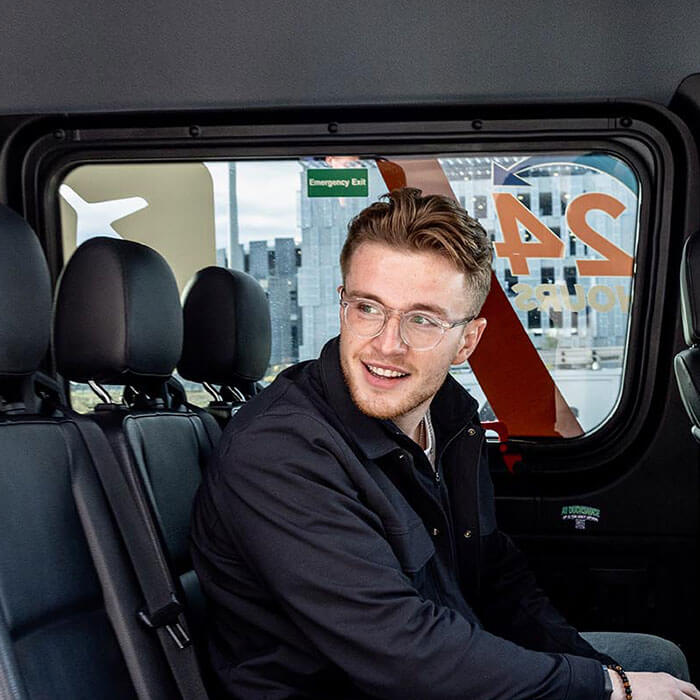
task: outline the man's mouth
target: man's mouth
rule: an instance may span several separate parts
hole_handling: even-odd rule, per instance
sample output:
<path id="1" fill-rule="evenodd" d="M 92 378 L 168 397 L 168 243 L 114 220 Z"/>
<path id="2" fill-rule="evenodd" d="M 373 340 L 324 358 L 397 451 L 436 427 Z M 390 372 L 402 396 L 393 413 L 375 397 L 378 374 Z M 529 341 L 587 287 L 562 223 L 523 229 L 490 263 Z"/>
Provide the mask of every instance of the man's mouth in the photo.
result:
<path id="1" fill-rule="evenodd" d="M 409 373 L 394 369 L 379 366 L 368 363 L 363 363 L 369 372 L 371 374 L 377 377 L 393 379 L 405 377 L 409 375 Z"/>

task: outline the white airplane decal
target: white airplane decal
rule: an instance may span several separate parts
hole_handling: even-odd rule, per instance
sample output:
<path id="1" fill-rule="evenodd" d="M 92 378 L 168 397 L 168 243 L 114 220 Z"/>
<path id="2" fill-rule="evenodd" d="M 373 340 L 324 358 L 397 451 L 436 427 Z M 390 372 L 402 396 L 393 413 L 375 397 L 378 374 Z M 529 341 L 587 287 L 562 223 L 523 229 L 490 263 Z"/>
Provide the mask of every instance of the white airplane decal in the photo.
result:
<path id="1" fill-rule="evenodd" d="M 111 224 L 148 206 L 148 202 L 142 197 L 137 196 L 96 202 L 88 202 L 83 199 L 68 185 L 62 184 L 59 188 L 59 193 L 68 204 L 75 210 L 77 217 L 76 246 L 88 239 L 97 236 L 105 236 L 115 238 L 122 238 Z"/>

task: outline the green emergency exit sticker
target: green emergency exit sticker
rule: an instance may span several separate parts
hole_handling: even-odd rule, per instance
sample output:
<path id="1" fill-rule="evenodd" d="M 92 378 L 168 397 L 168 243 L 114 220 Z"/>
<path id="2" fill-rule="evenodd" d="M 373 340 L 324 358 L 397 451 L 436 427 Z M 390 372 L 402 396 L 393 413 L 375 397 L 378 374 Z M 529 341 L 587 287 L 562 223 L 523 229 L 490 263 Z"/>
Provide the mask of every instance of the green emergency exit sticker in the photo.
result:
<path id="1" fill-rule="evenodd" d="M 308 169 L 307 174 L 307 191 L 308 197 L 368 197 L 368 170 L 364 168 L 353 168 L 351 169 Z"/>

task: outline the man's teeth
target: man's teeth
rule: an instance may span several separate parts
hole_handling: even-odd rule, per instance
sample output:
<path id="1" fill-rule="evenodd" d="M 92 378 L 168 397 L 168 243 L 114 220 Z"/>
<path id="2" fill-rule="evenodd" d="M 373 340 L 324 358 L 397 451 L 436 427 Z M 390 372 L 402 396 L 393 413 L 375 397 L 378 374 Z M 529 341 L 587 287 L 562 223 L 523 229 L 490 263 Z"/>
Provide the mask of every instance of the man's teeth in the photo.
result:
<path id="1" fill-rule="evenodd" d="M 407 376 L 407 373 L 403 373 L 396 371 L 382 368 L 370 365 L 367 365 L 368 369 L 374 374 L 379 376 L 393 378 Z"/>

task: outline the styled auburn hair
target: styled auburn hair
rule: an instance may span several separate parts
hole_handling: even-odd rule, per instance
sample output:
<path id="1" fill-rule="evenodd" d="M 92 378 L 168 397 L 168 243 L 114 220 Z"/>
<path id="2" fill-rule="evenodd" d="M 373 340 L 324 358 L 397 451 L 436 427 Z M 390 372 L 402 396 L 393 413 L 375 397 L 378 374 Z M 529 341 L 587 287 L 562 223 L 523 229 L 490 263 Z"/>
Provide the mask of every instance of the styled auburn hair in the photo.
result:
<path id="1" fill-rule="evenodd" d="M 467 286 L 473 298 L 470 313 L 478 314 L 490 290 L 492 253 L 491 243 L 483 227 L 452 199 L 441 195 L 424 196 L 419 188 L 401 188 L 382 196 L 379 201 L 364 209 L 351 220 L 348 227 L 348 235 L 341 252 L 340 263 L 343 280 L 345 280 L 353 253 L 364 242 L 376 242 L 409 251 L 433 251 L 445 257 L 466 274 Z"/>

